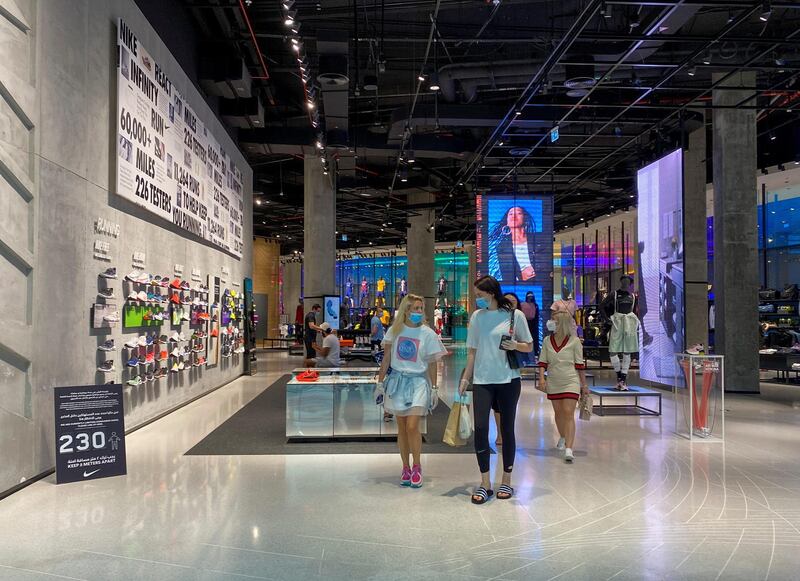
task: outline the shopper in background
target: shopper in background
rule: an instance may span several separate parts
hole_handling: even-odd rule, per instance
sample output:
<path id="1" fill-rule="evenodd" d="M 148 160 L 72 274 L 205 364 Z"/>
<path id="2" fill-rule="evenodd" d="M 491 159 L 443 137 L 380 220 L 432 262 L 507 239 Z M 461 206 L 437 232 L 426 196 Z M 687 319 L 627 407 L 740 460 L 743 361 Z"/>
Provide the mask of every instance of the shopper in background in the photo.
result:
<path id="1" fill-rule="evenodd" d="M 522 311 L 514 310 L 511 302 L 503 295 L 498 281 L 490 276 L 484 276 L 474 283 L 477 308 L 470 320 L 467 338 L 468 355 L 466 368 L 458 389 L 462 395 L 473 382 L 473 404 L 475 420 L 475 449 L 481 476 L 481 484 L 472 497 L 473 504 L 484 504 L 493 493 L 490 477 L 489 418 L 492 402 L 496 399 L 501 416 L 503 471 L 502 484 L 498 490 L 498 499 L 509 499 L 514 495 L 511 481 L 516 449 L 514 428 L 517 405 L 521 387 L 519 370 L 511 368 L 507 351 L 532 352 L 532 340 Z"/>
<path id="2" fill-rule="evenodd" d="M 553 407 L 556 424 L 560 438 L 556 447 L 564 452 L 564 458 L 567 463 L 572 463 L 574 459 L 573 450 L 575 434 L 575 412 L 577 403 L 582 393 L 588 393 L 584 367 L 583 348 L 582 344 L 575 334 L 573 325 L 574 321 L 566 311 L 554 313 L 552 320 L 555 324 L 555 332 L 544 340 L 539 361 L 539 378 L 537 389 L 546 393 Z"/>
<path id="3" fill-rule="evenodd" d="M 306 351 L 306 359 L 309 360 L 313 359 L 316 355 L 313 346 L 316 340 L 316 334 L 321 331 L 321 327 L 316 322 L 316 316 L 321 310 L 321 305 L 315 303 L 312 307 L 312 311 L 305 315 L 304 322 L 303 338 Z"/>
<path id="4" fill-rule="evenodd" d="M 536 300 L 535 295 L 532 291 L 527 291 L 525 301 L 520 306 L 527 321 L 529 330 L 533 339 L 533 356 L 530 363 L 535 363 L 535 358 L 538 358 L 540 350 L 539 331 L 539 306 Z"/>
<path id="5" fill-rule="evenodd" d="M 577 324 L 575 317 L 577 310 L 577 305 L 575 300 L 571 298 L 570 293 L 568 288 L 562 287 L 561 297 L 551 305 L 551 319 L 553 319 L 554 315 L 561 312 L 567 313 L 570 317 L 572 321 L 572 330 L 571 334 L 575 334 L 577 329 Z"/>
<path id="6" fill-rule="evenodd" d="M 401 486 L 422 487 L 420 419 L 435 408 L 438 403 L 437 372 L 437 361 L 447 352 L 438 336 L 426 323 L 424 313 L 424 300 L 420 296 L 409 294 L 402 300 L 393 323 L 385 335 L 383 342 L 385 353 L 379 373 L 376 391 L 376 403 L 383 401 L 385 411 L 396 415 L 398 424 L 398 445 L 402 461 Z M 409 454 L 413 459 L 413 465 L 409 461 Z"/>
<path id="7" fill-rule="evenodd" d="M 377 350 L 380 346 L 384 338 L 384 328 L 381 320 L 378 314 L 380 312 L 378 308 L 371 310 L 370 335 L 370 339 L 373 350 Z"/>
<path id="8" fill-rule="evenodd" d="M 322 345 L 313 344 L 313 348 L 317 353 L 318 357 L 311 359 L 307 359 L 304 364 L 308 367 L 327 368 L 337 368 L 341 366 L 340 351 L 340 342 L 338 336 L 329 323 L 323 322 L 319 327 L 323 337 Z"/>

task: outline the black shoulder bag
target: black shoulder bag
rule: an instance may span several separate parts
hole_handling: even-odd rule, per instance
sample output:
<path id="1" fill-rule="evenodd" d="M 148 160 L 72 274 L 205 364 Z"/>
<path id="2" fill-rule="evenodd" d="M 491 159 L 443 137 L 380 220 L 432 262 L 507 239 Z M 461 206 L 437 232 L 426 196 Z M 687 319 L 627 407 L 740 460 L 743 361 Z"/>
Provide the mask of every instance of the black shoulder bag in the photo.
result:
<path id="1" fill-rule="evenodd" d="M 520 369 L 520 365 L 517 356 L 517 352 L 514 350 L 504 350 L 506 354 L 509 365 L 512 370 Z M 510 319 L 510 324 L 509 335 L 501 337 L 501 344 L 505 340 L 512 340 L 514 336 L 515 316 L 515 310 L 511 310 Z"/>

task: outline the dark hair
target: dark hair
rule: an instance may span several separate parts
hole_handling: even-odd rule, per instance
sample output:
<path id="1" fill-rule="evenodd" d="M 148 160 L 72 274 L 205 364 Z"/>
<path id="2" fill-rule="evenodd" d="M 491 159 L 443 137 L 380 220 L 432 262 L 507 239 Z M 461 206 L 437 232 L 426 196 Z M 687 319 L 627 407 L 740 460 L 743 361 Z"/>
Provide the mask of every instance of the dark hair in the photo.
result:
<path id="1" fill-rule="evenodd" d="M 634 282 L 633 277 L 628 274 L 624 274 L 619 278 L 620 282 L 625 279 L 627 279 L 632 283 Z"/>
<path id="2" fill-rule="evenodd" d="M 517 303 L 517 307 L 518 309 L 521 304 L 521 302 L 518 296 L 515 292 L 506 292 L 505 291 L 504 296 L 513 296 Z"/>
<path id="3" fill-rule="evenodd" d="M 505 213 L 502 219 L 494 226 L 489 235 L 490 240 L 500 241 L 500 238 L 510 236 L 510 232 L 506 233 L 503 229 L 507 227 L 508 216 L 511 210 L 518 207 L 522 212 L 523 216 L 523 228 L 526 234 L 531 234 L 536 232 L 536 222 L 526 208 L 517 205 L 509 208 Z"/>
<path id="4" fill-rule="evenodd" d="M 504 296 L 499 282 L 493 277 L 488 275 L 482 277 L 475 281 L 474 287 L 482 291 L 490 294 L 497 302 L 498 308 L 510 311 L 511 309 L 511 301 Z"/>
<path id="5" fill-rule="evenodd" d="M 316 309 L 320 309 L 322 308 L 320 304 L 319 303 L 315 303 L 312 307 L 312 310 Z"/>

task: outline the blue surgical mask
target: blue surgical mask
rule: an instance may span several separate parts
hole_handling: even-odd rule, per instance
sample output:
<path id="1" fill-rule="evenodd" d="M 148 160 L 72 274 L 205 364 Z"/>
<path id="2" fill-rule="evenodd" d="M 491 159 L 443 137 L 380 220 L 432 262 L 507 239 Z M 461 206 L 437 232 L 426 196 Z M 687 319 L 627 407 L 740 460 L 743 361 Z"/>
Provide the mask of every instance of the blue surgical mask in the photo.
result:
<path id="1" fill-rule="evenodd" d="M 409 319 L 412 324 L 419 324 L 423 322 L 424 316 L 422 313 L 410 313 L 409 315 Z"/>
<path id="2" fill-rule="evenodd" d="M 478 297 L 476 300 L 476 304 L 479 309 L 484 309 L 489 307 L 489 300 L 483 297 Z"/>

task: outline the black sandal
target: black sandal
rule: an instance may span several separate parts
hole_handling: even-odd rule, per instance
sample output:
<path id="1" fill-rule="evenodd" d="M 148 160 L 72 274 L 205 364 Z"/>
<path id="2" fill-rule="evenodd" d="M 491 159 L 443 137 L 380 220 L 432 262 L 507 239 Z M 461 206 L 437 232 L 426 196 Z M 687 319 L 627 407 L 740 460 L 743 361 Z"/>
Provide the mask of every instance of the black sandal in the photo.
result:
<path id="1" fill-rule="evenodd" d="M 471 498 L 471 502 L 474 504 L 479 505 L 483 504 L 489 500 L 493 496 L 494 492 L 490 489 L 488 490 L 482 486 L 481 486 L 474 492 Z M 476 500 L 476 496 L 480 497 L 480 500 Z"/>
<path id="2" fill-rule="evenodd" d="M 514 494 L 514 489 L 510 486 L 502 483 L 498 490 L 497 495 L 498 500 L 506 500 L 512 498 Z M 500 496 L 501 494 L 506 496 Z"/>

